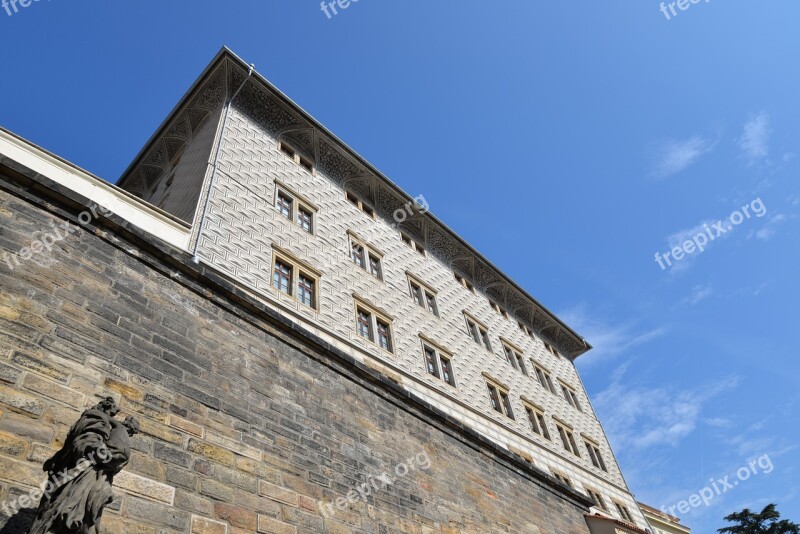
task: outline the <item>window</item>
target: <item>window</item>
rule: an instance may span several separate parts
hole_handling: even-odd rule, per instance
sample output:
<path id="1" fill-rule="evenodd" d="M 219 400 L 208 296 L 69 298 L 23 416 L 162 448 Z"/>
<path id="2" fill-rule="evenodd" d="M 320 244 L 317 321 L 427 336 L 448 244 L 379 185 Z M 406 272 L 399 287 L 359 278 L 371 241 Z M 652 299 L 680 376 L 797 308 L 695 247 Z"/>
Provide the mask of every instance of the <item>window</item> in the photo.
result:
<path id="1" fill-rule="evenodd" d="M 276 260 L 274 265 L 273 276 L 273 287 L 286 294 L 291 295 L 292 293 L 292 274 L 293 270 L 291 266 L 281 260 Z"/>
<path id="2" fill-rule="evenodd" d="M 608 511 L 604 500 L 601 494 L 597 491 L 587 487 L 586 490 L 589 497 L 594 502 L 594 506 L 604 511 Z"/>
<path id="3" fill-rule="evenodd" d="M 563 484 L 569 487 L 572 487 L 572 483 L 568 477 L 556 471 L 553 471 L 553 476 Z"/>
<path id="4" fill-rule="evenodd" d="M 544 342 L 545 348 L 555 356 L 559 356 L 559 354 L 557 350 L 550 344 L 548 342 Z"/>
<path id="5" fill-rule="evenodd" d="M 532 331 L 524 324 L 520 321 L 518 321 L 518 325 L 520 329 L 521 330 L 526 334 L 531 337 L 534 337 Z"/>
<path id="6" fill-rule="evenodd" d="M 554 394 L 556 394 L 556 390 L 554 385 L 552 381 L 550 373 L 543 368 L 538 365 L 534 363 L 534 369 L 537 379 L 544 388 Z"/>
<path id="7" fill-rule="evenodd" d="M 279 147 L 282 152 L 295 163 L 301 166 L 311 173 L 314 174 L 314 166 L 312 162 L 297 153 L 297 151 L 290 146 L 284 142 L 280 142 Z"/>
<path id="8" fill-rule="evenodd" d="M 560 383 L 561 389 L 565 399 L 566 399 L 569 404 L 580 411 L 583 411 L 577 397 L 575 390 L 563 383 Z"/>
<path id="9" fill-rule="evenodd" d="M 631 523 L 634 523 L 633 517 L 631 515 L 627 507 L 624 505 L 615 501 L 614 503 L 617 510 L 619 514 L 622 519 Z"/>
<path id="10" fill-rule="evenodd" d="M 298 301 L 307 306 L 314 308 L 316 307 L 315 302 L 315 280 L 301 273 L 298 278 Z"/>
<path id="11" fill-rule="evenodd" d="M 551 440 L 544 414 L 540 409 L 535 408 L 526 405 L 526 412 L 533 432 L 543 437 L 548 440 Z"/>
<path id="12" fill-rule="evenodd" d="M 508 319 L 509 317 L 507 311 L 498 304 L 492 301 L 490 301 L 490 305 L 494 310 L 505 318 Z"/>
<path id="13" fill-rule="evenodd" d="M 425 257 L 426 253 L 424 246 L 404 233 L 401 233 L 401 239 L 404 243 L 417 252 L 421 255 Z"/>
<path id="14" fill-rule="evenodd" d="M 296 222 L 303 230 L 310 234 L 314 234 L 314 218 L 317 210 L 308 202 L 304 200 L 297 194 L 292 192 L 282 184 L 278 183 L 276 187 L 275 206 L 278 212 L 284 217 L 290 221 Z M 295 219 L 295 213 L 297 214 Z"/>
<path id="15" fill-rule="evenodd" d="M 593 443 L 587 440 L 584 441 L 588 453 L 593 465 L 607 472 L 608 470 L 600 452 L 599 447 Z"/>
<path id="16" fill-rule="evenodd" d="M 487 388 L 492 407 L 495 411 L 508 417 L 514 419 L 513 411 L 511 405 L 508 391 L 490 382 L 487 382 Z"/>
<path id="17" fill-rule="evenodd" d="M 278 190 L 276 206 L 280 214 L 292 221 L 292 213 L 293 199 L 283 192 Z"/>
<path id="18" fill-rule="evenodd" d="M 273 259 L 271 286 L 279 292 L 292 297 L 298 302 L 313 309 L 317 310 L 317 292 L 319 285 L 319 273 L 315 272 L 312 268 L 282 252 L 275 251 Z"/>
<path id="19" fill-rule="evenodd" d="M 503 341 L 503 347 L 506 358 L 511 365 L 516 369 L 520 371 L 527 376 L 528 372 L 524 362 L 524 358 L 520 353 L 519 349 L 514 348 L 507 342 Z"/>
<path id="20" fill-rule="evenodd" d="M 474 294 L 475 294 L 475 289 L 472 283 L 471 283 L 465 278 L 456 273 L 454 273 L 455 280 L 461 285 L 467 289 Z"/>
<path id="21" fill-rule="evenodd" d="M 436 292 L 432 289 L 420 282 L 409 274 L 408 277 L 410 294 L 412 298 L 419 306 L 428 310 L 429 312 L 438 317 L 439 315 L 438 307 L 436 299 Z"/>
<path id="22" fill-rule="evenodd" d="M 298 207 L 298 219 L 297 221 L 301 228 L 307 232 L 313 235 L 313 213 L 309 210 L 303 206 Z"/>
<path id="23" fill-rule="evenodd" d="M 454 387 L 456 386 L 453 369 L 451 356 L 442 351 L 431 344 L 423 340 L 423 350 L 427 372 L 431 375 Z"/>
<path id="24" fill-rule="evenodd" d="M 561 439 L 565 449 L 570 452 L 576 456 L 580 457 L 580 453 L 577 446 L 572 430 L 562 424 L 557 422 L 556 424 Z"/>
<path id="25" fill-rule="evenodd" d="M 378 319 L 376 320 L 377 326 L 377 331 L 378 343 L 380 347 L 389 352 L 393 352 L 392 346 L 390 330 L 390 325 L 387 323 Z"/>
<path id="26" fill-rule="evenodd" d="M 467 332 L 477 344 L 485 346 L 487 350 L 492 351 L 492 347 L 488 335 L 488 329 L 479 323 L 473 318 L 465 314 L 465 318 L 467 326 Z"/>
<path id="27" fill-rule="evenodd" d="M 372 207 L 359 198 L 359 197 L 348 191 L 345 191 L 345 198 L 360 210 L 369 216 L 374 219 L 374 211 Z"/>
<path id="28" fill-rule="evenodd" d="M 392 334 L 392 322 L 388 317 L 362 302 L 356 302 L 356 331 L 359 336 L 368 341 L 376 344 L 385 351 L 393 353 L 394 349 L 394 344 Z"/>
<path id="29" fill-rule="evenodd" d="M 354 263 L 359 267 L 365 270 L 379 280 L 383 281 L 382 266 L 382 254 L 365 244 L 353 234 L 349 232 L 350 237 L 351 257 Z"/>

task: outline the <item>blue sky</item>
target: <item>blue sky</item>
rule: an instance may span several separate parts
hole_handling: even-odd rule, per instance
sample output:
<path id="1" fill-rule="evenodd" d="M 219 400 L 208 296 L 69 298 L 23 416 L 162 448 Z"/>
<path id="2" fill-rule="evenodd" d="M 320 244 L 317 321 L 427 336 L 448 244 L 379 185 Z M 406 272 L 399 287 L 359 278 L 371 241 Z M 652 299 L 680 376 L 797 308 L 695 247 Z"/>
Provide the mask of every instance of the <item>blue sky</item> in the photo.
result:
<path id="1" fill-rule="evenodd" d="M 49 0 L 37 2 L 11 16 L 0 10 L 3 82 L 0 124 L 110 181 L 115 180 L 179 98 L 224 43 L 414 196 L 423 193 L 433 212 L 584 335 L 596 348 L 577 363 L 635 495 L 653 506 L 672 505 L 767 453 L 774 466 L 684 516 L 697 533 L 715 532 L 728 512 L 775 502 L 784 515 L 800 523 L 798 426 L 799 354 L 791 338 L 798 326 L 800 225 L 800 72 L 797 68 L 800 4 L 791 0 L 755 3 L 738 0 L 700 2 L 668 20 L 654 0 L 601 2 L 362 0 L 328 20 L 316 0 L 117 2 Z M 753 216 L 663 271 L 654 258 L 758 199 L 766 210 L 762 217 Z"/>

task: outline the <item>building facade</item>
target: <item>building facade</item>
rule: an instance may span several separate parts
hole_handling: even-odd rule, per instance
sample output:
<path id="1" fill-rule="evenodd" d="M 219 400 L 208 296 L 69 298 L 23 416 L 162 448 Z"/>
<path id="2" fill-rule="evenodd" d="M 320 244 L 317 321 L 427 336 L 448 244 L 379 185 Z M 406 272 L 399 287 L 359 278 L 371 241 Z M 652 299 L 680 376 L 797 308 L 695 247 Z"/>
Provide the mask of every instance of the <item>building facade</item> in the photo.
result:
<path id="1" fill-rule="evenodd" d="M 0 461 L 15 477 L 0 475 L 4 499 L 35 483 L 31 465 L 58 442 L 65 421 L 102 392 L 121 396 L 123 409 L 152 420 L 141 445 L 142 458 L 122 482 L 124 497 L 111 521 L 123 532 L 128 516 L 155 525 L 170 524 L 173 532 L 606 532 L 642 532 L 648 523 L 630 492 L 573 362 L 591 348 L 582 338 L 433 216 L 423 194 L 406 194 L 226 48 L 219 53 L 113 187 L 7 133 L 4 138 L 5 215 L 22 209 L 28 230 L 53 217 L 70 217 L 70 207 L 54 214 L 31 193 L 31 181 L 65 206 L 93 202 L 114 214 L 86 223 L 71 255 L 48 265 L 18 263 L 25 232 L 17 227 L 2 245 L 13 254 L 0 275 L 10 289 L 2 350 L 11 363 L 4 370 L 0 432 L 19 427 L 25 416 L 41 426 L 38 435 L 18 444 L 23 452 Z M 391 504 L 376 494 L 357 502 L 347 498 L 379 465 L 385 468 L 404 451 L 425 451 L 437 479 L 418 472 L 387 491 Z M 44 284 L 60 312 L 18 310 L 37 285 Z M 89 352 L 85 377 L 58 359 L 79 346 Z M 84 267 L 100 279 L 85 289 L 76 273 Z M 84 244 L 93 254 L 73 259 Z M 121 352 L 103 365 L 108 350 Z M 42 380 L 41 368 L 58 368 Z M 99 378 L 102 386 L 92 388 L 89 376 Z M 37 324 L 15 327 L 25 317 Z M 54 267 L 62 282 L 49 279 Z M 113 316 L 113 325 L 94 318 Z"/>
<path id="2" fill-rule="evenodd" d="M 652 534 L 691 534 L 691 529 L 687 526 L 681 524 L 680 519 L 656 509 L 643 503 L 639 503 L 639 507 L 649 524 Z"/>

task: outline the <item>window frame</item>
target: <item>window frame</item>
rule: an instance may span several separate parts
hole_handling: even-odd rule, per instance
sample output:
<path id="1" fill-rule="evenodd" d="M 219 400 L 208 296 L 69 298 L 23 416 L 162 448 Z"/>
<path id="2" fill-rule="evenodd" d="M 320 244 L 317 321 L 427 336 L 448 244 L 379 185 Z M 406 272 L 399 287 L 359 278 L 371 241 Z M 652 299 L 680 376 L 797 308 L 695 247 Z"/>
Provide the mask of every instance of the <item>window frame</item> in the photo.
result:
<path id="1" fill-rule="evenodd" d="M 368 244 L 353 232 L 348 229 L 347 233 L 349 240 L 349 255 L 352 263 L 380 282 L 384 282 L 384 271 L 383 264 L 384 254 L 375 247 Z M 355 252 L 359 248 L 361 263 L 357 263 Z M 373 271 L 373 259 L 377 264 L 377 276 Z"/>
<path id="2" fill-rule="evenodd" d="M 490 299 L 489 302 L 492 309 L 506 319 L 509 319 L 509 315 L 508 313 L 501 305 L 494 301 Z"/>
<path id="3" fill-rule="evenodd" d="M 454 277 L 457 283 L 475 295 L 476 291 L 473 283 L 464 276 L 454 271 Z"/>
<path id="4" fill-rule="evenodd" d="M 354 307 L 355 329 L 358 338 L 368 342 L 376 347 L 382 352 L 395 355 L 396 345 L 394 327 L 394 318 L 356 295 L 353 295 Z M 369 328 L 369 337 L 362 336 L 362 322 L 360 316 L 362 313 L 368 316 Z M 381 343 L 380 334 L 381 326 L 385 326 L 387 333 L 387 345 L 386 347 Z"/>
<path id="5" fill-rule="evenodd" d="M 517 370 L 526 376 L 530 376 L 530 375 L 524 361 L 523 350 L 506 339 L 501 337 L 500 339 L 506 360 Z"/>
<path id="6" fill-rule="evenodd" d="M 360 211 L 372 219 L 376 220 L 375 210 L 371 203 L 363 200 L 361 196 L 354 193 L 349 190 L 345 189 L 345 198 L 350 204 L 354 206 Z"/>
<path id="7" fill-rule="evenodd" d="M 582 458 L 574 436 L 574 429 L 565 423 L 555 419 L 557 430 L 562 442 L 564 449 L 579 458 Z"/>
<path id="8" fill-rule="evenodd" d="M 279 180 L 275 180 L 275 189 L 273 201 L 273 207 L 278 213 L 280 217 L 299 227 L 303 231 L 309 235 L 315 236 L 318 208 L 312 203 Z M 290 213 L 288 217 L 279 206 L 278 203 L 281 195 L 290 201 L 289 209 Z M 299 219 L 301 212 L 307 212 L 309 216 L 309 229 L 306 229 Z"/>
<path id="9" fill-rule="evenodd" d="M 401 237 L 401 241 L 412 249 L 418 253 L 423 257 L 427 257 L 427 252 L 425 246 L 405 232 L 399 231 Z"/>
<path id="10" fill-rule="evenodd" d="M 497 380 L 483 373 L 492 411 L 504 416 L 512 420 L 516 420 L 511 402 L 511 398 L 508 387 L 503 385 Z"/>
<path id="11" fill-rule="evenodd" d="M 468 335 L 480 346 L 493 353 L 492 344 L 488 334 L 489 330 L 487 326 L 470 314 L 465 310 L 463 310 Z M 472 325 L 476 328 L 473 330 Z M 475 334 L 477 331 L 477 338 Z"/>
<path id="12" fill-rule="evenodd" d="M 292 144 L 282 140 L 278 142 L 278 150 L 282 153 L 296 164 L 304 168 L 312 175 L 316 175 L 316 165 L 304 156 Z"/>
<path id="13" fill-rule="evenodd" d="M 457 384 L 453 362 L 453 357 L 452 353 L 444 349 L 425 336 L 420 335 L 420 339 L 425 367 L 425 371 L 427 376 L 435 378 L 453 388 L 457 388 Z M 430 353 L 433 352 L 433 362 L 430 361 Z M 446 370 L 449 371 L 449 380 L 446 379 Z M 433 365 L 435 373 L 431 371 L 431 362 Z"/>
<path id="14" fill-rule="evenodd" d="M 620 501 L 612 500 L 616 508 L 618 513 L 623 520 L 632 523 L 634 523 L 633 517 L 630 512 L 627 506 L 619 502 Z"/>
<path id="15" fill-rule="evenodd" d="M 552 375 L 549 370 L 531 358 L 530 360 L 533 366 L 534 374 L 537 381 L 544 389 L 552 394 L 557 395 L 557 392 L 554 384 L 552 380 Z"/>
<path id="16" fill-rule="evenodd" d="M 579 400 L 577 396 L 577 391 L 573 387 L 566 383 L 562 380 L 558 380 L 563 395 L 565 399 L 570 405 L 578 410 L 578 411 L 583 412 L 583 409 Z"/>
<path id="17" fill-rule="evenodd" d="M 597 508 L 605 512 L 609 511 L 604 499 L 601 493 L 597 490 L 593 488 L 588 486 L 584 486 L 585 489 L 588 495 L 595 504 L 593 505 Z"/>
<path id="18" fill-rule="evenodd" d="M 546 419 L 545 411 L 541 408 L 528 401 L 523 398 L 522 400 L 532 431 L 537 435 L 549 441 L 552 441 L 552 439 Z"/>
<path id="19" fill-rule="evenodd" d="M 269 288 L 278 294 L 279 299 L 282 295 L 315 312 L 319 312 L 320 290 L 321 273 L 306 263 L 287 252 L 274 246 L 270 266 Z M 279 262 L 289 267 L 289 279 L 288 286 L 289 292 L 283 291 L 280 287 L 276 287 L 275 283 L 276 267 Z M 301 292 L 300 285 L 301 278 L 305 278 L 313 283 L 310 290 L 311 294 L 312 305 L 307 304 L 305 301 L 300 299 Z"/>
<path id="20" fill-rule="evenodd" d="M 609 472 L 601 451 L 599 445 L 593 440 L 582 434 L 582 436 L 585 446 L 593 466 L 607 473 Z"/>
<path id="21" fill-rule="evenodd" d="M 424 309 L 436 317 L 440 317 L 438 301 L 438 292 L 427 284 L 421 281 L 418 277 L 407 271 L 406 273 L 408 281 L 409 294 L 414 302 L 420 307 Z"/>

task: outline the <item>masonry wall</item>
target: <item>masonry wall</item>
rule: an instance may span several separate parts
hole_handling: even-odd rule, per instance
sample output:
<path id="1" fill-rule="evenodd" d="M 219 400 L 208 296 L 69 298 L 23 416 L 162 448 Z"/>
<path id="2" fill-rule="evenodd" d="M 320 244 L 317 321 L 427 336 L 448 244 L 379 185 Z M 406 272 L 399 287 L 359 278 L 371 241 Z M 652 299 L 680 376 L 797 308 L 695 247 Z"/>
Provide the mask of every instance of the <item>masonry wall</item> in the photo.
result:
<path id="1" fill-rule="evenodd" d="M 191 274 L 186 257 L 153 247 L 134 231 L 91 224 L 78 228 L 74 218 L 81 205 L 54 214 L 39 207 L 37 198 L 17 189 L 17 177 L 0 177 L 0 253 L 15 253 L 71 216 L 76 230 L 47 252 L 19 265 L 0 264 L 0 533 L 24 533 L 35 502 L 15 512 L 19 499 L 44 480 L 41 463 L 62 445 L 68 429 L 82 411 L 107 394 L 119 399 L 123 416 L 133 414 L 142 422 L 129 467 L 116 479 L 117 498 L 104 515 L 104 532 L 139 534 L 296 533 L 587 533 L 585 501 L 536 470 L 410 398 L 386 378 L 281 322 L 213 273 Z M 386 472 L 396 476 L 396 466 L 414 456 L 430 459 L 430 469 L 416 468 L 387 487 L 326 517 L 319 503 L 345 497 L 369 476 Z"/>

